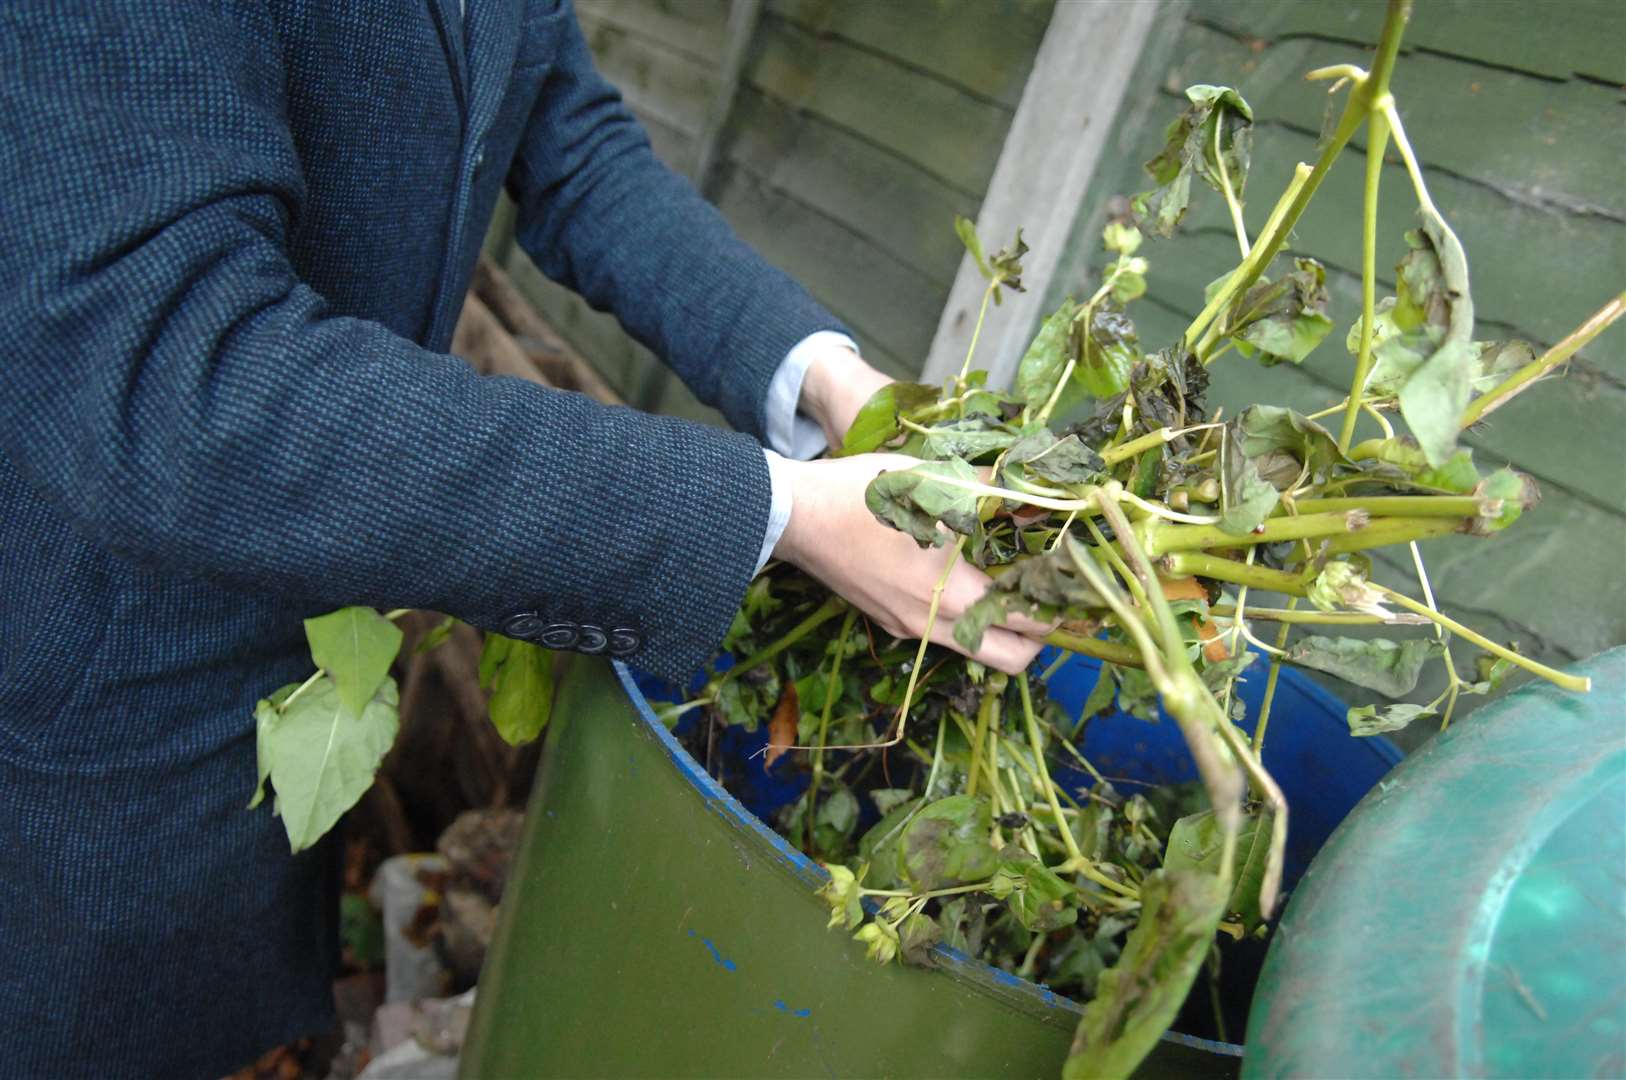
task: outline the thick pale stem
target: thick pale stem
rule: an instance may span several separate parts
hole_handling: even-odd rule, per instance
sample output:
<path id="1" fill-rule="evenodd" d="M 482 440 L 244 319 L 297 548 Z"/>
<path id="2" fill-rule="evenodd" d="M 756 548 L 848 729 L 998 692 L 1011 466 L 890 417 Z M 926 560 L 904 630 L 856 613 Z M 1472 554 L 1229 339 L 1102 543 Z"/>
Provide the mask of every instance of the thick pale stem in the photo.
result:
<path id="1" fill-rule="evenodd" d="M 1247 620 L 1303 625 L 1418 625 L 1429 621 L 1412 615 L 1393 615 L 1388 617 L 1358 612 L 1325 612 L 1316 610 L 1302 611 L 1290 609 L 1264 608 L 1249 606 L 1245 613 Z M 1238 608 L 1234 605 L 1216 605 L 1210 608 L 1210 613 L 1216 618 L 1235 618 Z"/>
<path id="2" fill-rule="evenodd" d="M 1348 534 L 1369 527 L 1371 523 L 1362 513 L 1341 511 L 1269 519 L 1249 533 L 1241 536 L 1225 531 L 1216 526 L 1161 525 L 1146 530 L 1145 542 L 1148 552 L 1154 557 L 1181 551 L 1233 548 L 1258 544 Z"/>
<path id="3" fill-rule="evenodd" d="M 1263 590 L 1301 597 L 1306 594 L 1307 583 L 1301 575 L 1259 566 L 1249 567 L 1238 561 L 1204 553 L 1187 551 L 1174 553 L 1163 557 L 1161 562 L 1166 571 L 1173 576 L 1198 576 Z"/>
<path id="4" fill-rule="evenodd" d="M 1120 665 L 1139 668 L 1144 666 L 1139 651 L 1126 644 L 1098 639 L 1058 629 L 1047 634 L 1043 640 L 1047 643 L 1068 651 Z"/>
<path id="5" fill-rule="evenodd" d="M 984 686 L 983 696 L 979 704 L 976 729 L 971 743 L 972 753 L 966 793 L 973 796 L 978 792 L 982 770 L 981 763 L 986 736 L 991 726 L 997 729 L 1004 686 L 1003 676 L 991 677 L 988 685 Z"/>
<path id="6" fill-rule="evenodd" d="M 1487 511 L 1484 501 L 1473 495 L 1457 496 L 1393 496 L 1310 498 L 1295 500 L 1294 507 L 1304 514 L 1362 511 L 1374 517 L 1426 517 L 1471 518 Z"/>
<path id="7" fill-rule="evenodd" d="M 1327 555 L 1366 550 L 1450 535 L 1461 531 L 1468 522 L 1462 519 L 1423 517 L 1389 517 L 1372 519 L 1364 529 L 1357 532 L 1328 539 L 1321 551 Z"/>
<path id="8" fill-rule="evenodd" d="M 1352 441 L 1367 381 L 1373 365 L 1372 358 L 1376 294 L 1376 240 L 1378 220 L 1378 200 L 1383 161 L 1389 138 L 1389 126 L 1385 113 L 1380 110 L 1370 114 L 1363 211 L 1362 252 L 1362 309 L 1357 360 L 1339 439 L 1339 449 L 1347 451 Z"/>
<path id="9" fill-rule="evenodd" d="M 1262 748 L 1271 715 L 1273 703 L 1283 661 L 1279 655 L 1273 655 L 1258 719 L 1252 741 L 1252 750 L 1262 759 Z M 1276 647 L 1278 654 L 1284 650 L 1293 625 L 1288 619 L 1283 619 L 1281 628 L 1277 636 Z M 1297 598 L 1289 598 L 1290 607 L 1284 614 L 1298 614 L 1291 610 L 1291 605 L 1297 605 Z"/>
<path id="10" fill-rule="evenodd" d="M 1626 291 L 1623 291 L 1572 332 L 1545 352 L 1541 357 L 1522 368 L 1496 387 L 1470 403 L 1460 422 L 1460 427 L 1467 428 L 1502 406 L 1568 359 L 1626 313 Z"/>
<path id="11" fill-rule="evenodd" d="M 970 371 L 971 364 L 990 301 L 995 291 L 999 286 L 999 280 L 995 279 L 989 283 L 983 294 L 977 318 L 964 362 L 956 380 L 957 394 L 964 395 L 966 380 Z"/>
<path id="12" fill-rule="evenodd" d="M 1590 679 L 1561 672 L 1520 655 L 1502 646 L 1443 614 L 1435 611 L 1403 594 L 1383 586 L 1372 584 L 1374 588 L 1394 603 L 1438 624 L 1453 634 L 1464 638 L 1493 654 L 1546 679 L 1563 688 L 1578 692 L 1588 692 L 1592 688 Z"/>

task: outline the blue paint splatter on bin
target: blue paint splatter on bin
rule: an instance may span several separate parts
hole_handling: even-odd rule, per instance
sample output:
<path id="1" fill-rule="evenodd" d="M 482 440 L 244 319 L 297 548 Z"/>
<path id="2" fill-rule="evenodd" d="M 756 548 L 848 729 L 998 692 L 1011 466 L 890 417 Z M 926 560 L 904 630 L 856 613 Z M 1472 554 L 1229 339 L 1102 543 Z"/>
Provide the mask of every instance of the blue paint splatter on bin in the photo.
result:
<path id="1" fill-rule="evenodd" d="M 800 1018 L 807 1018 L 811 1016 L 811 1010 L 806 1008 L 793 1010 L 789 1008 L 785 1002 L 779 998 L 774 1001 L 774 1007 L 795 1017 Z"/>
<path id="2" fill-rule="evenodd" d="M 733 960 L 723 957 L 716 945 L 709 939 L 700 937 L 701 941 L 710 952 L 716 963 L 726 971 L 733 972 L 737 970 L 737 965 Z M 690 937 L 698 937 L 695 929 L 689 929 L 687 932 Z"/>

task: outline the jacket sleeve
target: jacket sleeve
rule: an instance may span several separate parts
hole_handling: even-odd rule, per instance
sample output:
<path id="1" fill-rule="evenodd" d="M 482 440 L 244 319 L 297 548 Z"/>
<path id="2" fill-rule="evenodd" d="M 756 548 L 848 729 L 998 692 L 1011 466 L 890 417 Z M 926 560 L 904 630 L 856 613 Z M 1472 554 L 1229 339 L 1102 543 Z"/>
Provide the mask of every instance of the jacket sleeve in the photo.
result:
<path id="1" fill-rule="evenodd" d="M 335 316 L 291 268 L 285 239 L 302 212 L 302 177 L 284 113 L 285 71 L 264 4 L 221 5 L 69 4 L 13 1 L 0 10 L 0 183 L 6 231 L 0 249 L 0 321 L 8 347 L 0 358 L 0 452 L 78 530 L 114 553 L 157 569 L 309 598 L 314 608 L 356 604 L 437 609 L 493 629 L 517 612 L 640 632 L 645 644 L 633 662 L 670 678 L 686 677 L 720 640 L 751 573 L 769 511 L 769 479 L 761 451 L 749 437 L 616 409 L 512 379 L 480 377 L 460 361 L 426 351 L 368 320 Z"/>
<path id="2" fill-rule="evenodd" d="M 545 28 L 556 39 L 551 68 L 508 175 L 508 187 L 519 208 L 518 241 L 547 276 L 577 291 L 597 309 L 613 311 L 626 330 L 662 358 L 704 403 L 719 408 L 735 428 L 764 438 L 766 398 L 775 370 L 797 343 L 818 330 L 847 330 L 799 286 L 740 241 L 720 214 L 685 180 L 657 161 L 642 128 L 623 104 L 619 93 L 597 73 L 568 0 Z"/>

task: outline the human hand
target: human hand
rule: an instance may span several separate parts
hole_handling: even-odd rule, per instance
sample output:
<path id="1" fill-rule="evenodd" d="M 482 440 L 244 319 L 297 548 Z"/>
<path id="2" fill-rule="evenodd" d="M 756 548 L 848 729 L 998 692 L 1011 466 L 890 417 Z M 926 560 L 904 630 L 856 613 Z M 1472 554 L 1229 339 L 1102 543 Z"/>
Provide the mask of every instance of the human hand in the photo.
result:
<path id="1" fill-rule="evenodd" d="M 802 410 L 817 421 L 823 429 L 832 453 L 839 449 L 847 431 L 861 408 L 878 389 L 895 380 L 866 363 L 856 352 L 844 346 L 832 346 L 823 350 L 810 364 L 803 381 L 800 403 Z"/>
<path id="2" fill-rule="evenodd" d="M 919 638 L 925 630 L 932 594 L 953 551 L 952 544 L 922 550 L 912 538 L 879 522 L 865 505 L 865 487 L 879 472 L 917 466 L 918 459 L 896 454 L 862 454 L 850 458 L 785 462 L 793 487 L 792 515 L 774 551 L 775 557 L 793 563 L 857 606 L 888 632 L 901 637 Z M 1043 648 L 1038 638 L 1053 628 L 1014 613 L 1005 626 L 990 627 L 973 659 L 1013 675 L 1025 669 Z M 957 561 L 946 579 L 929 639 L 965 654 L 952 635 L 953 622 L 984 593 L 991 579 L 964 559 Z"/>

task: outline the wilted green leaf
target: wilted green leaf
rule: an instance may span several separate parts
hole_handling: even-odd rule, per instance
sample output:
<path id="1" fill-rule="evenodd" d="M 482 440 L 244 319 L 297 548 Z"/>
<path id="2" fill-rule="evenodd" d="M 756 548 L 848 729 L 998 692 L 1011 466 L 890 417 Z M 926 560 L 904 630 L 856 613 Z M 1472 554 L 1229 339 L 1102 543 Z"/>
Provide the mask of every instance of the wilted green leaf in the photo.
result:
<path id="1" fill-rule="evenodd" d="M 1221 449 L 1221 475 L 1222 484 L 1220 529 L 1232 535 L 1245 536 L 1268 518 L 1279 501 L 1277 488 L 1263 478 L 1245 449 L 1246 434 L 1238 422 L 1234 421 L 1226 427 Z"/>
<path id="2" fill-rule="evenodd" d="M 817 889 L 817 893 L 833 911 L 827 928 L 845 927 L 850 930 L 857 927 L 865 920 L 858 880 L 851 870 L 839 864 L 826 863 L 822 866 L 830 876 L 830 880 Z"/>
<path id="3" fill-rule="evenodd" d="M 1076 923 L 1078 909 L 1069 903 L 1078 890 L 1023 849 L 1011 846 L 1000 852 L 998 866 L 992 877 L 990 894 L 1003 901 L 1025 929 L 1037 932 L 1050 932 Z"/>
<path id="4" fill-rule="evenodd" d="M 1239 829 L 1232 867 L 1233 886 L 1226 904 L 1226 911 L 1239 915 L 1245 927 L 1251 931 L 1263 922 L 1259 904 L 1259 893 L 1269 859 L 1272 819 L 1268 810 L 1247 815 Z M 1212 810 L 1208 809 L 1179 819 L 1172 827 L 1164 859 L 1164 868 L 1171 871 L 1196 871 L 1217 876 L 1223 871 L 1224 831 Z"/>
<path id="5" fill-rule="evenodd" d="M 1196 84 L 1185 91 L 1190 105 L 1165 130 L 1165 147 L 1144 166 L 1159 187 L 1135 196 L 1131 206 L 1144 229 L 1167 238 L 1182 219 L 1189 202 L 1191 180 L 1195 174 L 1216 191 L 1222 191 L 1220 169 L 1222 160 L 1234 194 L 1242 196 L 1251 155 L 1252 110 L 1243 98 L 1232 88 Z M 1215 157 L 1216 143 L 1220 157 Z"/>
<path id="6" fill-rule="evenodd" d="M 991 280 L 992 274 L 985 257 L 980 239 L 977 234 L 974 223 L 965 217 L 956 215 L 954 223 L 956 232 L 967 251 L 971 256 L 985 280 Z"/>
<path id="7" fill-rule="evenodd" d="M 1068 342 L 1077 306 L 1070 298 L 1045 320 L 1019 363 L 1014 383 L 1016 397 L 1019 402 L 1037 410 L 1048 401 L 1066 364 Z"/>
<path id="8" fill-rule="evenodd" d="M 1275 282 L 1262 278 L 1236 301 L 1227 318 L 1225 333 L 1238 338 L 1238 350 L 1245 355 L 1256 355 L 1267 366 L 1284 361 L 1300 364 L 1332 330 L 1333 322 L 1326 314 L 1328 298 L 1323 267 L 1313 259 L 1298 258 L 1295 270 Z"/>
<path id="9" fill-rule="evenodd" d="M 917 383 L 896 382 L 885 385 L 875 392 L 861 408 L 843 439 L 841 450 L 835 456 L 848 456 L 876 451 L 900 434 L 899 417 L 936 403 L 941 393 L 940 388 Z"/>
<path id="10" fill-rule="evenodd" d="M 1102 302 L 1092 310 L 1088 327 L 1081 333 L 1077 348 L 1079 359 L 1073 378 L 1088 397 L 1100 400 L 1112 398 L 1128 389 L 1132 370 L 1141 357 L 1135 326 L 1128 316 L 1111 304 Z"/>
<path id="11" fill-rule="evenodd" d="M 813 853 L 817 858 L 829 860 L 839 857 L 848 849 L 848 841 L 857 826 L 860 808 L 856 798 L 846 785 L 833 778 L 826 777 L 818 793 L 813 825 Z M 780 813 L 781 832 L 800 843 L 807 834 L 806 823 L 808 799 L 806 793 Z"/>
<path id="12" fill-rule="evenodd" d="M 315 844 L 371 785 L 380 762 L 394 740 L 398 727 L 398 695 L 394 680 L 386 677 L 371 700 L 357 714 L 344 702 L 336 682 L 325 676 L 294 697 L 289 686 L 256 706 L 261 775 L 270 775 L 292 851 L 297 852 Z"/>
<path id="13" fill-rule="evenodd" d="M 521 745 L 537 738 L 547 725 L 550 716 L 553 696 L 553 653 L 534 644 L 510 639 L 500 634 L 488 633 L 485 638 L 480 665 L 480 684 L 491 691 L 488 708 L 494 726 L 503 739 L 512 745 Z"/>
<path id="14" fill-rule="evenodd" d="M 1518 520 L 1524 511 L 1533 507 L 1540 500 L 1539 491 L 1533 479 L 1508 468 L 1503 468 L 1496 471 L 1479 484 L 1475 492 L 1485 510 L 1476 518 L 1472 531 L 1478 535 L 1486 535 L 1503 530 Z"/>
<path id="15" fill-rule="evenodd" d="M 930 951 L 942 938 L 942 930 L 932 918 L 917 912 L 906 917 L 898 927 L 900 954 L 904 962 L 920 966 L 930 965 Z"/>
<path id="16" fill-rule="evenodd" d="M 1073 434 L 1058 438 L 1047 429 L 1039 428 L 1026 434 L 1011 447 L 1005 458 L 1007 467 L 1026 466 L 1026 471 L 1041 480 L 1059 484 L 1091 483 L 1102 478 L 1106 468 L 1099 455 Z"/>
<path id="17" fill-rule="evenodd" d="M 904 829 L 901 842 L 901 862 L 905 878 L 912 888 L 922 892 L 987 879 L 999 864 L 998 854 L 991 844 L 992 816 L 987 797 L 961 794 L 941 799 L 926 805 Z"/>
<path id="18" fill-rule="evenodd" d="M 358 716 L 370 701 L 388 673 L 401 645 L 403 631 L 370 607 L 346 607 L 319 617 L 305 620 L 304 626 L 312 658 L 317 667 L 325 669 L 337 684 L 340 700 Z"/>
<path id="19" fill-rule="evenodd" d="M 926 462 L 908 469 L 882 472 L 868 485 L 865 504 L 878 519 L 914 537 L 921 546 L 938 546 L 944 542 L 944 535 L 935 527 L 938 521 L 965 535 L 971 535 L 977 527 L 977 507 L 979 496 L 963 487 L 941 482 L 946 479 L 979 484 L 978 474 L 961 459 L 937 462 Z"/>
<path id="20" fill-rule="evenodd" d="M 1010 613 L 1022 613 L 1042 620 L 1057 616 L 1070 609 L 1075 617 L 1087 617 L 1084 610 L 1105 608 L 1105 601 L 1078 572 L 1076 559 L 1090 557 L 1086 547 L 1069 537 L 1064 545 L 1027 559 L 1000 574 L 992 581 L 982 597 L 963 612 L 954 627 L 955 640 L 969 651 L 976 652 L 988 627 L 1003 622 Z"/>
<path id="21" fill-rule="evenodd" d="M 1402 703 L 1380 708 L 1374 705 L 1349 709 L 1346 718 L 1352 736 L 1370 736 L 1401 729 L 1418 719 L 1432 718 L 1438 714 L 1430 706 Z"/>
<path id="22" fill-rule="evenodd" d="M 904 883 L 903 871 L 898 859 L 904 827 L 923 802 L 911 792 L 904 792 L 908 797 L 904 802 L 882 809 L 877 801 L 877 808 L 882 810 L 882 816 L 862 837 L 858 846 L 859 857 L 870 866 L 872 888 L 891 888 Z"/>
<path id="23" fill-rule="evenodd" d="M 1287 658 L 1290 662 L 1329 674 L 1395 699 L 1405 696 L 1415 689 L 1421 668 L 1430 659 L 1442 653 L 1444 647 L 1434 638 L 1421 638 L 1396 641 L 1381 638 L 1361 639 L 1339 637 L 1309 636 L 1299 640 L 1289 649 Z"/>
<path id="24" fill-rule="evenodd" d="M 1473 305 L 1470 295 L 1466 257 L 1456 236 L 1439 217 L 1422 208 L 1420 228 L 1406 235 L 1412 249 L 1397 266 L 1397 302 L 1392 312 L 1395 323 L 1408 337 L 1420 336 L 1432 345 L 1425 360 L 1408 376 L 1398 392 L 1401 411 L 1431 464 L 1441 465 L 1454 453 L 1459 422 L 1472 394 L 1472 383 L 1478 372 L 1479 350 L 1473 342 Z"/>
<path id="25" fill-rule="evenodd" d="M 989 422 L 986 418 L 972 418 L 933 426 L 924 437 L 926 456 L 935 459 L 964 458 L 969 461 L 984 455 L 1006 449 L 1016 441 L 1017 436 L 1003 425 Z"/>
<path id="26" fill-rule="evenodd" d="M 1099 1080 L 1129 1077 L 1174 1019 L 1210 946 L 1226 907 L 1229 891 L 1218 877 L 1195 872 L 1158 870 L 1148 875 L 1139 887 L 1142 905 L 1139 924 L 1130 932 L 1118 962 L 1099 978 L 1096 997 L 1086 1006 L 1063 1070 L 1063 1080 Z"/>
<path id="27" fill-rule="evenodd" d="M 1242 439 L 1242 451 L 1247 457 L 1256 459 L 1273 451 L 1286 451 L 1308 469 L 1311 476 L 1326 477 L 1335 465 L 1349 465 L 1349 459 L 1339 450 L 1336 439 L 1321 425 L 1289 409 L 1273 406 L 1255 405 L 1247 408 L 1238 417 L 1237 423 Z"/>

